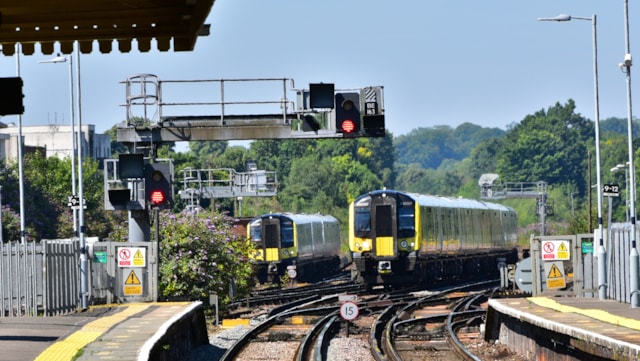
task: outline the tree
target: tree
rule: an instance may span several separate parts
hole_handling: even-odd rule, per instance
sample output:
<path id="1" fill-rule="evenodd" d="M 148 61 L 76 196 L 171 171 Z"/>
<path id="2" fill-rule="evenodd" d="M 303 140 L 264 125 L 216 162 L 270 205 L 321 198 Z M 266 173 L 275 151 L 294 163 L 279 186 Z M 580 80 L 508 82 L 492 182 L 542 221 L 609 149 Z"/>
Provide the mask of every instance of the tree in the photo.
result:
<path id="1" fill-rule="evenodd" d="M 545 181 L 550 184 L 575 184 L 582 195 L 586 194 L 588 186 L 586 180 L 588 149 L 595 147 L 593 140 L 594 124 L 578 114 L 574 114 L 575 106 L 573 100 L 569 100 L 564 106 L 557 103 L 546 111 L 541 110 L 532 115 L 526 116 L 523 121 L 508 132 L 498 158 L 497 167 L 497 172 L 503 180 L 511 182 L 516 181 L 524 182 Z"/>
<path id="2" fill-rule="evenodd" d="M 71 174 L 71 162 L 69 158 L 62 159 L 55 157 L 44 158 L 40 153 L 26 154 L 24 161 L 24 185 L 25 227 L 27 239 L 32 240 L 68 238 L 73 236 L 73 214 L 68 204 L 68 197 L 72 195 Z M 115 224 L 121 221 L 119 213 L 105 212 L 103 202 L 104 198 L 103 178 L 98 168 L 98 163 L 90 159 L 83 159 L 83 190 L 86 208 L 85 213 L 85 233 L 94 236 L 107 237 Z M 0 183 L 2 187 L 3 203 L 3 221 L 7 220 L 6 224 L 11 225 L 6 231 L 4 240 L 13 241 L 20 239 L 19 226 L 15 227 L 15 216 L 20 212 L 20 198 L 17 162 L 10 162 L 0 176 Z"/>

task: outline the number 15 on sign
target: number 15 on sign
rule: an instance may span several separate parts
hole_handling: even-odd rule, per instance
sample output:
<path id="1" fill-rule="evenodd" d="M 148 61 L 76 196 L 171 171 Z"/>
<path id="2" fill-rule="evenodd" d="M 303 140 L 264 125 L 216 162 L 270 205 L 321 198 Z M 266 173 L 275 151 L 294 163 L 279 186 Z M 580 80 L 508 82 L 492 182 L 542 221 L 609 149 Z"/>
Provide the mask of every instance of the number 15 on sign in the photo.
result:
<path id="1" fill-rule="evenodd" d="M 359 314 L 359 310 L 358 306 L 354 302 L 348 301 L 342 304 L 340 308 L 340 313 L 342 318 L 348 321 L 351 321 L 357 318 Z"/>

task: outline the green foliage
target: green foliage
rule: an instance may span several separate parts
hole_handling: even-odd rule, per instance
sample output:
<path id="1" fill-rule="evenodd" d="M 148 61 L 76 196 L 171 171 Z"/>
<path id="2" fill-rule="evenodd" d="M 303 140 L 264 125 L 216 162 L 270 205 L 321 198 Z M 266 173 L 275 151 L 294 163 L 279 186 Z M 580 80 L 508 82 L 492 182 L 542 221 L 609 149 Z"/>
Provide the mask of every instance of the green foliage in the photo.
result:
<path id="1" fill-rule="evenodd" d="M 497 163 L 497 172 L 503 180 L 507 180 L 511 182 L 528 182 L 545 181 L 550 184 L 575 184 L 582 195 L 586 194 L 587 187 L 586 178 L 588 148 L 592 149 L 594 129 L 594 124 L 578 114 L 574 114 L 575 104 L 570 100 L 563 106 L 558 103 L 546 111 L 541 110 L 532 115 L 526 116 L 523 121 L 507 133 Z"/>
<path id="2" fill-rule="evenodd" d="M 216 292 L 223 303 L 229 302 L 230 288 L 234 287 L 237 295 L 246 295 L 252 285 L 252 270 L 247 256 L 250 252 L 252 245 L 245 238 L 234 233 L 231 219 L 215 212 L 202 212 L 198 213 L 184 212 L 177 214 L 161 211 L 160 220 L 161 243 L 160 248 L 160 292 L 163 297 L 172 298 L 181 298 L 204 299 L 211 293 Z"/>
<path id="3" fill-rule="evenodd" d="M 476 145 L 487 139 L 498 138 L 504 136 L 504 131 L 497 128 L 483 128 L 479 126 L 468 123 L 464 123 L 454 129 L 449 126 L 443 125 L 437 126 L 430 128 L 418 128 L 405 135 L 397 137 L 394 142 L 399 155 L 398 162 L 406 165 L 413 164 L 417 164 L 426 169 L 437 169 L 443 161 L 447 159 L 460 160 L 464 159 Z"/>
<path id="4" fill-rule="evenodd" d="M 24 181 L 25 231 L 27 240 L 66 238 L 73 236 L 73 216 L 72 211 L 68 205 L 68 197 L 72 195 L 71 172 L 71 162 L 69 158 L 62 159 L 55 157 L 46 158 L 36 152 L 25 155 L 23 165 Z M 112 230 L 114 224 L 121 222 L 120 215 L 110 212 L 105 212 L 103 204 L 103 179 L 95 160 L 83 159 L 83 190 L 86 207 L 85 214 L 85 232 L 93 236 L 106 237 Z M 0 174 L 0 186 L 2 186 L 2 201 L 3 241 L 9 241 L 20 240 L 20 223 L 19 218 L 20 208 L 19 173 L 17 161 L 5 164 L 3 170 Z"/>

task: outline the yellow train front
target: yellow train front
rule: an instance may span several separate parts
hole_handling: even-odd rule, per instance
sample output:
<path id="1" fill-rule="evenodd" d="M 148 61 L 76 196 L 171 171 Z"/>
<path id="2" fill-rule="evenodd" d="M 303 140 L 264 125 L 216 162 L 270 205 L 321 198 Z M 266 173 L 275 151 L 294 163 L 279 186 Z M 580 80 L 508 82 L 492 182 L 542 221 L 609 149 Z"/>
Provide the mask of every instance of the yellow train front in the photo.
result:
<path id="1" fill-rule="evenodd" d="M 468 199 L 423 195 L 392 190 L 377 190 L 360 196 L 351 203 L 349 211 L 349 245 L 355 267 L 354 276 L 357 281 L 372 286 L 378 284 L 390 285 L 422 282 L 430 283 L 469 276 L 487 277 L 499 272 L 498 262 L 515 263 L 517 259 L 517 217 L 514 210 L 502 205 Z"/>
<path id="2" fill-rule="evenodd" d="M 279 282 L 280 278 L 286 274 L 291 278 L 301 280 L 311 280 L 312 276 L 321 276 L 330 274 L 339 270 L 340 264 L 340 233 L 338 220 L 331 215 L 312 214 L 270 213 L 254 218 L 248 223 L 247 232 L 256 249 L 251 256 L 258 279 L 261 283 L 270 282 Z"/>

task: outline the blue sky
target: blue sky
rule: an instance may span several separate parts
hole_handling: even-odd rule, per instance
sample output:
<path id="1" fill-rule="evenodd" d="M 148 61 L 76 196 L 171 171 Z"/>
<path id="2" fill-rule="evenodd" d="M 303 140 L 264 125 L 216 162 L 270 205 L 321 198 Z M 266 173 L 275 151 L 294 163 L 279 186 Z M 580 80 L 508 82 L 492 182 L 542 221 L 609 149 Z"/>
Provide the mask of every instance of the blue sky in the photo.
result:
<path id="1" fill-rule="evenodd" d="M 538 17 L 552 17 L 562 13 L 582 17 L 597 15 L 600 109 L 601 119 L 627 116 L 626 78 L 618 66 L 625 54 L 624 0 L 556 0 L 517 1 L 509 0 L 476 1 L 412 0 L 399 1 L 360 0 L 216 0 L 207 21 L 211 26 L 211 36 L 198 38 L 194 52 L 140 52 L 101 54 L 94 45 L 94 53 L 81 56 L 82 104 L 82 122 L 95 125 L 100 133 L 125 119 L 125 87 L 119 83 L 134 74 L 154 74 L 163 80 L 285 77 L 294 79 L 297 88 L 307 88 L 309 83 L 334 82 L 337 88 L 384 87 L 386 126 L 395 136 L 405 134 L 416 128 L 443 125 L 456 126 L 465 122 L 504 129 L 537 111 L 574 98 L 578 113 L 594 120 L 594 98 L 592 28 L 591 21 L 537 22 Z M 35 55 L 20 57 L 21 74 L 25 83 L 25 112 L 21 120 L 25 126 L 69 122 L 68 65 L 37 63 L 53 57 L 41 54 L 37 46 Z M 631 54 L 640 46 L 640 6 L 634 2 L 629 5 Z M 16 75 L 16 57 L 0 56 L 0 76 Z M 639 81 L 635 65 L 632 69 L 632 95 Z M 17 122 L 17 116 L 7 116 L 0 119 L 4 123 Z"/>

